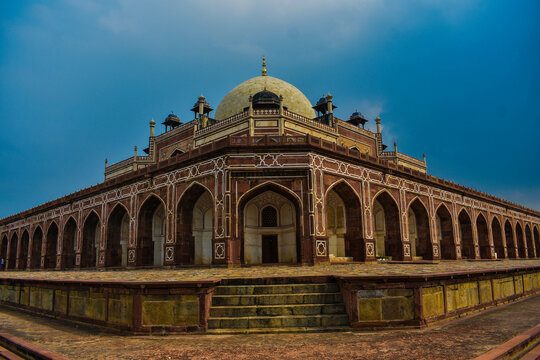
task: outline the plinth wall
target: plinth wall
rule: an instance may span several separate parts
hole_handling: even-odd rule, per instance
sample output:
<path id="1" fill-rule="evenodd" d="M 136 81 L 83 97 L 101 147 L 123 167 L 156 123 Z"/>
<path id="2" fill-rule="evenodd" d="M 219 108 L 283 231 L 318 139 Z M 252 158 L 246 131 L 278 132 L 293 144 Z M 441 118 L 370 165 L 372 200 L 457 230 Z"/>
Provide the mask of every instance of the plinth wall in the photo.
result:
<path id="1" fill-rule="evenodd" d="M 520 269 L 462 272 L 422 275 L 396 276 L 337 276 L 352 328 L 379 328 L 411 326 L 423 326 L 445 319 L 458 317 L 471 312 L 484 309 L 534 294 L 540 291 L 540 267 L 529 267 Z"/>
<path id="2" fill-rule="evenodd" d="M 11 306 L 31 312 L 69 320 L 97 325 L 129 333 L 168 332 L 181 332 L 204 331 L 206 327 L 213 289 L 218 280 L 209 280 L 193 282 L 139 283 L 128 283 L 116 282 L 102 283 L 87 281 L 53 281 L 2 279 L 0 283 L 0 304 Z"/>
<path id="3" fill-rule="evenodd" d="M 0 301 L 1 305 L 76 322 L 88 323 L 127 333 L 154 333 L 205 332 L 208 328 L 213 293 L 217 285 L 258 285 L 338 282 L 352 329 L 406 327 L 422 327 L 441 320 L 453 318 L 536 294 L 540 291 L 540 266 L 529 266 L 520 268 L 401 276 L 387 275 L 367 276 L 341 275 L 214 279 L 182 282 L 111 282 L 14 279 L 0 279 Z"/>

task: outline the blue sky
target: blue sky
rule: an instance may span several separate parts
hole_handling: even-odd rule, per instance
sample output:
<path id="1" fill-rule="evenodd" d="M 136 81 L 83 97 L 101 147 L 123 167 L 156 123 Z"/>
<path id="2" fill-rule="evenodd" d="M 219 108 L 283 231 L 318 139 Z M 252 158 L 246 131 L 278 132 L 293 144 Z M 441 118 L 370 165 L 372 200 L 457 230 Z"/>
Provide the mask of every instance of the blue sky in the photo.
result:
<path id="1" fill-rule="evenodd" d="M 261 55 L 267 58 L 268 74 L 293 83 L 313 102 L 326 92 L 333 93 L 337 116 L 346 119 L 356 108 L 370 119 L 367 127 L 374 128 L 374 117 L 382 116 L 384 142 L 389 145 L 396 141 L 401 152 L 420 158 L 425 151 L 431 174 L 540 210 L 540 1 L 409 0 L 316 1 L 175 1 L 108 0 L 20 1 L 0 0 L 0 121 L 0 218 L 103 181 L 104 158 L 114 163 L 132 155 L 134 146 L 147 147 L 148 123 L 153 117 L 160 123 L 172 109 L 185 121 L 191 120 L 190 107 L 202 92 L 215 109 L 224 95 L 238 83 L 260 74 Z"/>

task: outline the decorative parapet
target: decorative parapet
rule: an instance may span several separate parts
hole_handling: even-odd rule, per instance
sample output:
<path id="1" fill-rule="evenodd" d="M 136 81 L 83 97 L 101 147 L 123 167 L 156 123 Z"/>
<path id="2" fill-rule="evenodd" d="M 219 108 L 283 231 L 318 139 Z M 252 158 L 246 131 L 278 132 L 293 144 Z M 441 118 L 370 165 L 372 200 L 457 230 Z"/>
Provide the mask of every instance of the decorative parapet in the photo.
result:
<path id="1" fill-rule="evenodd" d="M 425 162 L 422 160 L 417 159 L 408 155 L 401 153 L 398 151 L 383 151 L 379 156 L 384 159 L 395 163 L 401 165 L 412 167 L 415 169 L 420 169 L 426 172 L 427 168 Z"/>
<path id="2" fill-rule="evenodd" d="M 198 129 L 195 132 L 195 137 L 199 137 L 203 135 L 208 134 L 229 125 L 237 121 L 243 120 L 248 118 L 248 113 L 249 112 L 246 111 L 239 113 L 216 123 L 211 125 L 204 128 Z"/>
<path id="3" fill-rule="evenodd" d="M 326 131 L 333 132 L 331 133 L 335 133 L 338 131 L 334 127 L 324 124 L 320 122 L 303 116 L 289 111 L 288 110 L 284 110 L 284 112 L 283 112 L 285 116 L 298 121 L 304 122 L 312 126 L 317 127 Z"/>

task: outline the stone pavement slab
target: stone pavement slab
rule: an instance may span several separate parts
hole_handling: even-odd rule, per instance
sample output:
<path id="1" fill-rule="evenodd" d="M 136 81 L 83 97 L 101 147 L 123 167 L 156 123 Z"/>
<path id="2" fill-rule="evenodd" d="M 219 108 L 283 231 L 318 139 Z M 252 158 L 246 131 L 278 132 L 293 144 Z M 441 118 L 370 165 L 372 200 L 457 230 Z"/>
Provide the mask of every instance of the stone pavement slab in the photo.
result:
<path id="1" fill-rule="evenodd" d="M 462 261 L 442 261 L 438 263 L 365 263 L 343 264 L 331 264 L 311 266 L 287 266 L 283 265 L 238 267 L 231 268 L 223 267 L 196 267 L 169 269 L 164 268 L 154 269 L 91 270 L 12 271 L 0 272 L 0 278 L 40 279 L 57 280 L 125 281 L 175 281 L 198 280 L 214 278 L 278 277 L 291 276 L 342 275 L 357 275 L 361 276 L 384 275 L 423 275 L 454 272 L 466 272 L 499 269 L 508 269 L 532 266 L 540 266 L 540 259 L 531 260 Z"/>

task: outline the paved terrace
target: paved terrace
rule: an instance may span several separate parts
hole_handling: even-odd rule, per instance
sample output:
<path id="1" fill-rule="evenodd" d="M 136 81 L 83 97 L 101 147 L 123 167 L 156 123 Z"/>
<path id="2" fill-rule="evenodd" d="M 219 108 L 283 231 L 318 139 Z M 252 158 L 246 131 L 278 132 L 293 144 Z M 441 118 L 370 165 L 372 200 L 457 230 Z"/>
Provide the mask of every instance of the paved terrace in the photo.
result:
<path id="1" fill-rule="evenodd" d="M 144 269 L 100 270 L 28 271 L 9 271 L 0 273 L 0 278 L 63 280 L 118 281 L 132 281 L 136 282 L 145 281 L 181 281 L 228 278 L 248 278 L 333 275 L 380 276 L 396 275 L 396 276 L 442 274 L 459 272 L 463 273 L 479 271 L 498 270 L 540 266 L 540 259 L 534 260 L 513 260 L 453 261 L 434 263 L 377 263 L 333 264 L 310 266 L 256 266 L 229 268 L 223 267 L 202 268 L 198 267 L 167 269 Z"/>

